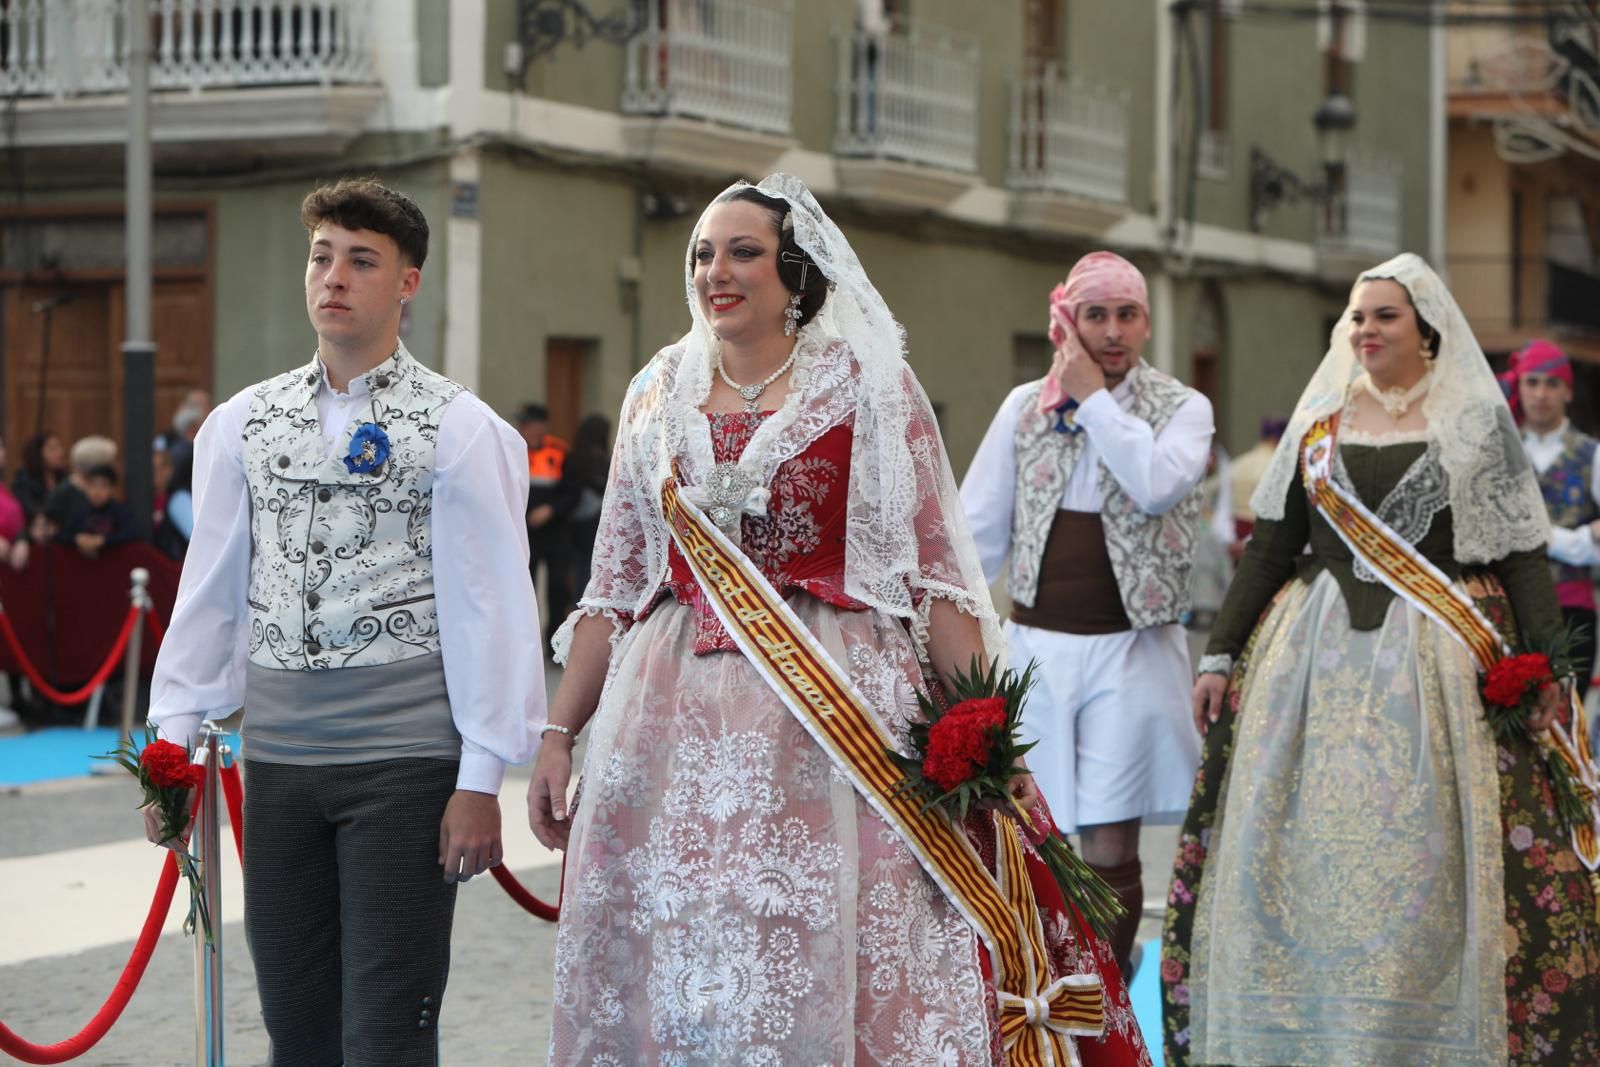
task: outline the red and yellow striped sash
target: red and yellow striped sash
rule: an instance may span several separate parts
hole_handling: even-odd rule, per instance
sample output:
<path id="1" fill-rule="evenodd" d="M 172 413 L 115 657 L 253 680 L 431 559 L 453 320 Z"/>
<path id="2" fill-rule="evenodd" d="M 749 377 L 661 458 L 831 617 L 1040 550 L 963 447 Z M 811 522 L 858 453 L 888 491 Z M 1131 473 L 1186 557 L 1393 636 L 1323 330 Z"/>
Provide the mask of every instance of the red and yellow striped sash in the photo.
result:
<path id="1" fill-rule="evenodd" d="M 1469 651 L 1480 671 L 1486 671 L 1508 651 L 1499 633 L 1465 593 L 1455 587 L 1449 578 L 1332 477 L 1338 417 L 1332 416 L 1314 423 L 1302 442 L 1302 468 L 1311 502 L 1360 561 L 1364 561 L 1393 592 L 1434 620 Z"/>
<path id="2" fill-rule="evenodd" d="M 1071 1067 L 1079 1062 L 1068 1034 L 1098 1036 L 1104 1031 L 1099 975 L 1073 976 L 1072 995 L 1063 997 L 1051 982 L 1041 923 L 1015 833 L 1001 816 L 995 815 L 1001 874 L 992 875 L 963 832 L 939 812 L 922 813 L 920 800 L 897 789 L 904 776 L 887 755 L 892 742 L 850 680 L 746 555 L 727 539 L 668 479 L 663 483 L 661 499 L 667 525 L 713 609 L 746 658 L 866 800 L 900 836 L 951 903 L 976 932 L 992 959 L 997 992 L 1021 1005 L 1022 1022 L 1010 1025 L 1011 1062 L 1019 1067 Z"/>

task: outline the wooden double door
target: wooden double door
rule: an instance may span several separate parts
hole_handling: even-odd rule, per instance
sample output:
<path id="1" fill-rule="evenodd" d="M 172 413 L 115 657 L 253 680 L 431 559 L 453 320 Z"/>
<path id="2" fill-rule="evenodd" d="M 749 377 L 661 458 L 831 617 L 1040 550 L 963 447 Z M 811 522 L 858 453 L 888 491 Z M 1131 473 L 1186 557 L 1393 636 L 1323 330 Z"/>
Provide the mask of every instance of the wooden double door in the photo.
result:
<path id="1" fill-rule="evenodd" d="M 12 450 L 8 466 L 14 470 L 21 463 L 21 444 L 41 427 L 59 435 L 66 445 L 88 434 L 104 434 L 123 444 L 124 380 L 121 346 L 125 335 L 125 289 L 119 280 L 69 280 L 44 284 L 29 282 L 0 285 L 0 314 L 3 318 L 4 360 L 4 439 Z M 152 433 L 160 433 L 171 425 L 172 416 L 190 389 L 211 389 L 213 362 L 212 296 L 208 278 L 156 280 L 152 295 L 152 331 L 157 345 Z M 46 311 L 48 302 L 67 298 Z"/>

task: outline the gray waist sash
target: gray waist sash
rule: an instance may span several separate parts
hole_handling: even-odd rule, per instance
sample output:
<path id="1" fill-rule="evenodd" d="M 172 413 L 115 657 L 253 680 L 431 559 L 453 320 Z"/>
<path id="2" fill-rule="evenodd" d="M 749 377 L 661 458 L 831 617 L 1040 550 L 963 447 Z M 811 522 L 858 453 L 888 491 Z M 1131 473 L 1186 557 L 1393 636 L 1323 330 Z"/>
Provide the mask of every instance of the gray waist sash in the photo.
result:
<path id="1" fill-rule="evenodd" d="M 245 714 L 241 731 L 244 754 L 250 759 L 283 764 L 312 765 L 359 764 L 399 758 L 460 759 L 461 739 L 451 716 L 441 653 L 436 652 L 387 664 L 337 669 L 309 670 L 270 669 L 250 661 L 246 668 Z"/>

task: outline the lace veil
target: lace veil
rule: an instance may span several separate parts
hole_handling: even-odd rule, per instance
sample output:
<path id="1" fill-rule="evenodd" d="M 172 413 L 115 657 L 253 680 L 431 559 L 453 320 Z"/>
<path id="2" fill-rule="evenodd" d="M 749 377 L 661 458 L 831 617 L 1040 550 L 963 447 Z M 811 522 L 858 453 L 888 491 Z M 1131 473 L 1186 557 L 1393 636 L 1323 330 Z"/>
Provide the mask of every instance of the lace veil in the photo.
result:
<path id="1" fill-rule="evenodd" d="M 820 312 L 799 333 L 789 396 L 751 439 L 738 463 L 758 488 L 746 499 L 745 514 L 764 514 L 770 481 L 777 468 L 835 425 L 854 420 L 847 514 L 845 587 L 849 596 L 908 623 L 919 655 L 925 658 L 928 620 L 934 599 L 945 598 L 979 620 L 989 656 L 1001 654 L 1002 637 L 931 406 L 905 360 L 905 333 L 870 280 L 847 240 L 798 177 L 777 173 L 754 186 L 760 193 L 786 201 L 791 210 L 784 224 L 831 283 Z M 685 290 L 693 325 L 680 341 L 658 353 L 635 377 L 625 398 L 588 588 L 555 643 L 563 660 L 575 620 L 583 613 L 607 612 L 615 619 L 634 619 L 649 606 L 667 572 L 669 534 L 660 513 L 659 486 L 675 469 L 688 497 L 704 504 L 704 486 L 715 464 L 708 421 L 700 409 L 709 396 L 719 342 L 700 310 L 693 288 L 692 248 L 706 217 L 702 213 L 685 253 Z M 708 211 L 747 183 L 738 181 L 711 202 Z"/>
<path id="2" fill-rule="evenodd" d="M 1417 255 L 1405 252 L 1361 274 L 1357 280 L 1392 279 L 1406 288 L 1419 314 L 1441 334 L 1433 384 L 1421 407 L 1439 447 L 1441 463 L 1448 477 L 1457 562 L 1486 564 L 1513 552 L 1541 549 L 1548 539 L 1549 522 L 1539 488 L 1503 394 L 1461 309 L 1434 271 Z M 1299 445 L 1312 423 L 1344 408 L 1350 385 L 1362 370 L 1348 338 L 1352 312 L 1347 308 L 1333 329 L 1325 357 L 1300 398 L 1269 467 L 1250 503 L 1260 517 L 1281 520 L 1289 487 L 1298 480 Z"/>

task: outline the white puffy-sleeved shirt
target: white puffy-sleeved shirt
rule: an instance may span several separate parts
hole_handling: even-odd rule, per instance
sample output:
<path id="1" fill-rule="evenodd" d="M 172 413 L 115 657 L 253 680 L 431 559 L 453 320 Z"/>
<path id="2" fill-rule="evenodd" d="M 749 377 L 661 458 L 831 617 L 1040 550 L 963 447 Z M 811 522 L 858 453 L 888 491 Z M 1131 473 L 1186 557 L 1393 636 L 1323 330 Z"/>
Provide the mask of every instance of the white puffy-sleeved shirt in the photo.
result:
<path id="1" fill-rule="evenodd" d="M 541 630 L 528 564 L 525 512 L 529 488 L 525 441 L 477 397 L 463 390 L 445 408 L 437 428 L 432 511 L 433 572 L 443 666 L 454 723 L 463 740 L 457 788 L 497 794 L 507 765 L 530 759 L 547 714 Z M 250 500 L 243 463 L 242 431 L 250 409 L 253 386 L 237 394 L 208 417 L 195 439 L 193 486 L 194 527 L 172 618 L 156 664 L 149 717 L 167 739 L 192 744 L 202 720 L 226 716 L 244 704 L 249 634 L 247 595 L 251 554 Z M 345 393 L 334 392 L 325 374 L 316 398 L 325 445 L 331 457 L 356 412 L 369 404 L 366 376 L 354 378 Z"/>
<path id="2" fill-rule="evenodd" d="M 1153 515 L 1164 514 L 1184 499 L 1205 476 L 1214 429 L 1210 400 L 1197 392 L 1179 406 L 1158 435 L 1151 425 L 1126 411 L 1133 401 L 1131 382 L 1126 380 L 1095 393 L 1077 408 L 1076 423 L 1087 436 L 1083 452 L 1066 482 L 1059 507 L 1065 510 L 1098 514 L 1105 503 L 1099 471 L 1102 462 L 1124 491 L 1142 510 Z M 994 583 L 1002 573 L 1011 545 L 1016 476 L 1015 428 L 1029 384 L 1015 389 L 1003 403 L 982 440 L 959 490 L 987 580 Z"/>

